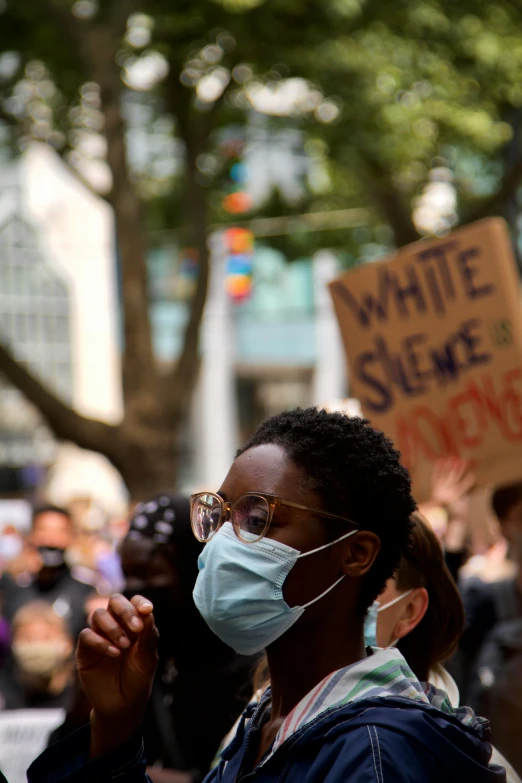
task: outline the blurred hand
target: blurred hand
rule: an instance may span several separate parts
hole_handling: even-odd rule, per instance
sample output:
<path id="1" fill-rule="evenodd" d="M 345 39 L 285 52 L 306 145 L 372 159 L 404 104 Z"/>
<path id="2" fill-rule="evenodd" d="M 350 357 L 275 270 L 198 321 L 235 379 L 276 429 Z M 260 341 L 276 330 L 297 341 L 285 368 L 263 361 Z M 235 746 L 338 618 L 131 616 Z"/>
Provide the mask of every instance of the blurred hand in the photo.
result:
<path id="1" fill-rule="evenodd" d="M 119 593 L 111 597 L 107 609 L 98 608 L 93 614 L 90 629 L 84 629 L 80 635 L 76 657 L 79 676 L 86 695 L 93 708 L 91 715 L 91 756 L 94 757 L 108 752 L 124 742 L 139 728 L 150 693 L 157 662 L 157 630 L 154 622 L 152 603 L 140 596 L 136 596 L 129 601 Z"/>
<path id="2" fill-rule="evenodd" d="M 476 477 L 469 469 L 469 463 L 457 457 L 451 457 L 435 462 L 432 478 L 431 500 L 433 504 L 442 506 L 447 510 L 449 518 L 460 518 L 467 515 L 469 506 L 469 494 L 476 481 Z"/>
<path id="3" fill-rule="evenodd" d="M 432 493 L 431 502 L 446 509 L 448 517 L 447 527 L 443 539 L 446 550 L 450 552 L 459 552 L 464 549 L 469 531 L 470 492 L 476 483 L 476 476 L 470 471 L 468 462 L 456 457 L 452 457 L 435 462 L 432 478 Z"/>
<path id="4" fill-rule="evenodd" d="M 40 556 L 36 548 L 26 543 L 21 553 L 14 559 L 7 563 L 5 570 L 15 579 L 23 574 L 28 574 L 34 577 L 41 569 L 43 564 Z"/>

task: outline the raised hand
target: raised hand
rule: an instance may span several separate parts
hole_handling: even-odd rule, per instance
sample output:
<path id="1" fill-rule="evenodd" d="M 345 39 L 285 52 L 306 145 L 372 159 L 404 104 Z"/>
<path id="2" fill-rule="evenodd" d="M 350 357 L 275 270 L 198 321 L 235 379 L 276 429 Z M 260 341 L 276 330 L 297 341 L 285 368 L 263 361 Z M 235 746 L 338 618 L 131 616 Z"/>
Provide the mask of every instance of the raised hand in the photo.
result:
<path id="1" fill-rule="evenodd" d="M 459 552 L 463 550 L 469 532 L 470 522 L 469 516 L 470 506 L 470 493 L 474 486 L 476 481 L 475 475 L 471 472 L 469 463 L 461 458 L 452 457 L 435 462 L 432 478 L 432 485 L 431 502 L 446 509 L 448 517 L 448 522 L 444 537 L 444 545 L 446 550 L 450 552 Z"/>
<path id="2" fill-rule="evenodd" d="M 85 629 L 80 635 L 76 657 L 79 676 L 86 695 L 93 708 L 91 715 L 91 756 L 97 756 L 107 752 L 122 743 L 138 729 L 150 694 L 157 662 L 157 630 L 154 623 L 152 603 L 140 596 L 136 596 L 130 601 L 120 594 L 111 597 L 107 609 L 97 609 L 93 615 L 90 629 Z"/>
<path id="3" fill-rule="evenodd" d="M 450 517 L 461 517 L 466 515 L 469 501 L 469 493 L 474 486 L 476 480 L 474 475 L 470 470 L 469 462 L 457 457 L 451 457 L 435 462 L 432 478 L 431 502 L 446 508 Z"/>

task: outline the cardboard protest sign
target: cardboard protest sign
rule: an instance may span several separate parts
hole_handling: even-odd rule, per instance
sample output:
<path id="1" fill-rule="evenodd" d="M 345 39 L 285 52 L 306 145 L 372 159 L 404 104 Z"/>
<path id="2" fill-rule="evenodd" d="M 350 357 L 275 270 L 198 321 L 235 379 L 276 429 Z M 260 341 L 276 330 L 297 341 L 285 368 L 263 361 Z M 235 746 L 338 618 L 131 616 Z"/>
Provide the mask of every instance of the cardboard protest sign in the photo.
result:
<path id="1" fill-rule="evenodd" d="M 459 456 L 472 462 L 479 485 L 522 479 L 522 313 L 519 280 L 506 224 L 498 217 L 477 222 L 442 239 L 416 242 L 381 262 L 366 264 L 348 272 L 329 285 L 342 334 L 350 370 L 351 395 L 359 399 L 365 416 L 394 441 L 412 475 L 417 501 L 428 499 L 433 461 L 446 456 Z"/>

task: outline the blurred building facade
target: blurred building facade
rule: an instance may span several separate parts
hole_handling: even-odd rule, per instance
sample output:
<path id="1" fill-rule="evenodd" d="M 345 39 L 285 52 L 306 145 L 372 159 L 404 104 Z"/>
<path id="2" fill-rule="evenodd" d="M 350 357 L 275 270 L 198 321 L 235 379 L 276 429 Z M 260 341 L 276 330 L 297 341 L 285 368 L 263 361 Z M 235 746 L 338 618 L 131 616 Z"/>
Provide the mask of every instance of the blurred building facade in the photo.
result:
<path id="1" fill-rule="evenodd" d="M 226 284 L 228 256 L 217 234 L 212 243 L 212 274 L 202 333 L 202 363 L 199 388 L 194 401 L 194 414 L 184 437 L 181 481 L 189 487 L 216 486 L 223 478 L 237 448 L 265 418 L 284 409 L 298 406 L 333 404 L 346 397 L 347 386 L 343 350 L 327 284 L 338 272 L 337 260 L 330 252 L 322 251 L 313 258 L 287 263 L 282 253 L 260 245 L 254 253 L 252 294 L 242 302 L 236 304 L 228 294 Z M 156 293 L 151 304 L 154 343 L 157 356 L 166 363 L 171 362 L 181 349 L 180 339 L 187 312 L 187 303 L 170 295 L 174 290 L 183 291 L 183 286 L 173 282 L 184 274 L 173 246 L 156 249 L 151 261 L 152 291 Z"/>
<path id="2" fill-rule="evenodd" d="M 111 422 L 121 417 L 122 405 L 119 360 L 118 306 L 115 273 L 112 213 L 107 204 L 87 191 L 69 172 L 48 146 L 35 144 L 17 162 L 0 167 L 0 333 L 14 353 L 45 383 L 81 413 Z M 67 469 L 60 470 L 63 449 L 58 446 L 37 412 L 20 393 L 2 381 L 0 392 L 0 475 L 0 495 L 26 494 L 43 479 L 47 468 L 54 463 L 52 494 L 57 499 L 64 500 Z M 75 492 L 81 491 L 83 468 L 85 464 L 84 493 L 91 491 L 90 466 L 93 459 L 87 455 L 83 461 L 80 455 L 75 464 Z M 124 497 L 119 479 L 112 494 L 116 497 Z M 64 451 L 70 464 L 71 449 L 69 445 Z"/>
<path id="3" fill-rule="evenodd" d="M 48 147 L 32 146 L 18 164 L 0 169 L 0 330 L 19 358 L 81 413 L 113 422 L 122 414 L 117 277 L 111 209 L 82 187 Z M 239 444 L 270 414 L 299 405 L 330 404 L 347 396 L 340 336 L 326 285 L 337 272 L 336 258 L 326 251 L 288 264 L 283 255 L 258 241 L 252 259 L 252 289 L 242 302 L 234 300 L 227 289 L 230 256 L 218 232 L 212 239 L 212 280 L 202 328 L 202 361 L 199 385 L 183 440 L 181 487 L 215 486 L 221 481 Z M 25 475 L 27 487 L 41 479 L 41 469 L 54 465 L 47 481 L 48 498 L 62 504 L 72 497 L 94 496 L 100 487 L 112 506 L 124 503 L 124 492 L 112 467 L 89 455 L 77 454 L 69 443 L 59 448 L 36 412 L 17 391 L 4 384 L 0 393 L 0 418 L 20 422 L 15 446 L 10 446 L 9 434 L 0 428 L 0 470 Z M 178 355 L 197 268 L 186 251 L 165 239 L 151 251 L 149 269 L 154 347 L 159 361 L 169 365 Z M 26 489 L 23 479 L 0 489 L 0 495 Z"/>

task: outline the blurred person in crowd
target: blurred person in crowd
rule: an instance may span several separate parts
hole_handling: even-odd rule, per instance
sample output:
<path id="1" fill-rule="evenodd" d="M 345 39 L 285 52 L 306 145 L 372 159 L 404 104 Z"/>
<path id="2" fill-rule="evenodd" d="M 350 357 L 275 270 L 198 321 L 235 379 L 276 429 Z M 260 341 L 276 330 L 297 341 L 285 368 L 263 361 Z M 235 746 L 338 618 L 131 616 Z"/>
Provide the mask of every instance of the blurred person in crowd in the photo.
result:
<path id="1" fill-rule="evenodd" d="M 123 579 L 119 555 L 115 544 L 110 538 L 108 528 L 108 519 L 103 509 L 90 498 L 73 498 L 70 505 L 74 510 L 73 517 L 76 533 L 74 544 L 69 551 L 68 559 L 77 576 L 86 582 L 96 585 L 101 592 L 110 593 L 122 589 Z"/>
<path id="2" fill-rule="evenodd" d="M 443 666 L 455 651 L 465 624 L 464 608 L 457 587 L 445 563 L 442 550 L 437 538 L 426 521 L 420 515 L 414 514 L 415 525 L 412 531 L 412 547 L 404 554 L 394 577 L 388 581 L 385 591 L 379 597 L 373 613 L 370 614 L 366 640 L 370 645 L 376 642 L 379 647 L 396 646 L 404 656 L 413 671 L 421 682 L 425 682 L 446 693 L 452 708 L 459 708 L 461 703 L 459 689 L 451 674 Z M 511 765 L 494 747 L 491 761 L 506 768 L 508 783 L 520 783 L 520 778 Z M 497 734 L 495 725 L 492 726 L 493 738 L 497 742 L 497 735 L 502 745 L 501 733 Z M 376 616 L 376 634 L 372 633 L 371 615 Z"/>
<path id="3" fill-rule="evenodd" d="M 4 615 L 5 593 L 5 588 L 10 582 L 9 577 L 4 575 L 9 572 L 15 562 L 19 561 L 24 548 L 24 543 L 21 533 L 12 525 L 5 525 L 2 533 L 0 536 L 0 667 L 2 666 L 10 650 L 10 631 L 9 624 Z"/>
<path id="4" fill-rule="evenodd" d="M 394 645 L 400 650 L 420 681 L 428 683 L 446 693 L 452 706 L 457 709 L 461 702 L 458 686 L 453 678 L 443 665 L 455 651 L 464 628 L 464 609 L 458 590 L 444 562 L 443 555 L 439 542 L 429 526 L 419 515 L 415 515 L 411 549 L 405 553 L 393 578 L 388 581 L 386 588 L 379 598 L 373 614 L 377 625 L 372 624 L 371 612 L 366 637 L 368 644 L 376 643 L 380 647 Z M 491 761 L 506 767 L 508 783 L 520 783 L 520 778 L 509 762 L 494 748 Z M 503 734 L 493 722 L 492 726 L 494 742 L 507 753 L 509 761 L 519 756 L 511 746 L 507 748 Z M 520 724 L 519 720 L 516 725 L 519 732 Z"/>
<path id="5" fill-rule="evenodd" d="M 365 614 L 394 572 L 408 545 L 414 504 L 409 477 L 390 441 L 363 419 L 312 409 L 283 412 L 263 423 L 238 455 L 218 493 L 202 492 L 192 498 L 192 526 L 197 537 L 207 543 L 199 559 L 199 573 L 194 592 L 195 602 L 209 626 L 220 638 L 242 654 L 254 654 L 266 648 L 271 686 L 256 709 L 246 709 L 234 739 L 207 783 L 230 783 L 249 777 L 263 783 L 284 779 L 288 783 L 319 783 L 432 780 L 489 782 L 506 780 L 504 769 L 489 765 L 491 751 L 485 723 L 468 711 L 463 715 L 432 701 L 397 649 L 365 649 L 363 630 Z M 68 773 L 69 783 L 97 776 L 138 783 L 145 780 L 139 728 L 156 667 L 156 641 L 152 602 L 143 597 L 112 596 L 108 610 L 94 613 L 92 629 L 82 632 L 77 657 L 81 680 L 93 706 L 90 729 L 45 753 L 28 772 L 33 783 Z"/>
<path id="6" fill-rule="evenodd" d="M 508 554 L 514 566 L 514 575 L 501 579 L 487 582 L 477 577 L 470 577 L 461 581 L 461 593 L 465 608 L 466 622 L 458 652 L 450 666 L 451 671 L 457 681 L 463 701 L 477 706 L 477 693 L 481 688 L 478 662 L 481 650 L 487 638 L 496 626 L 522 616 L 522 583 L 520 566 L 522 554 L 522 484 L 514 484 L 494 490 L 491 501 L 492 508 L 499 522 L 501 531 L 508 544 Z"/>
<path id="7" fill-rule="evenodd" d="M 148 714 L 144 724 L 148 764 L 160 761 L 164 767 L 194 771 L 201 776 L 207 772 L 223 735 L 235 717 L 248 702 L 256 658 L 238 655 L 212 633 L 196 609 L 192 595 L 198 572 L 198 559 L 203 546 L 193 535 L 190 522 L 190 503 L 188 498 L 177 494 L 163 493 L 136 508 L 120 551 L 126 586 L 124 593 L 129 599 L 138 593 L 149 599 L 155 607 L 155 619 L 160 634 L 158 643 L 159 663 Z"/>
<path id="8" fill-rule="evenodd" d="M 68 626 L 64 619 L 58 615 L 48 603 L 41 601 L 33 601 L 20 608 L 14 616 L 12 626 L 12 659 L 6 667 L 0 671 L 0 700 L 2 709 L 6 710 L 36 708 L 49 708 L 66 707 L 70 698 L 74 667 L 73 655 L 74 649 L 74 641 Z"/>
<path id="9" fill-rule="evenodd" d="M 211 632 L 194 605 L 192 595 L 198 572 L 197 562 L 202 547 L 191 531 L 189 498 L 164 492 L 137 507 L 131 519 L 129 531 L 121 546 L 120 554 L 125 581 L 124 594 L 130 598 L 138 593 L 154 603 L 156 624 L 159 630 L 159 664 L 148 709 L 144 721 L 144 738 L 148 763 L 171 769 L 192 771 L 196 779 L 206 772 L 224 734 L 248 701 L 256 658 L 237 655 Z M 54 740 L 88 722 L 88 709 L 83 712 L 76 709 L 62 728 L 52 736 Z M 103 600 L 106 608 L 108 599 L 100 596 L 95 600 Z M 150 772 L 154 780 L 158 773 L 155 769 Z"/>
<path id="10" fill-rule="evenodd" d="M 110 598 L 109 594 L 104 594 L 100 592 L 94 591 L 88 595 L 85 602 L 85 611 L 87 619 L 87 623 L 90 624 L 93 615 L 97 608 L 106 609 Z"/>
<path id="11" fill-rule="evenodd" d="M 469 593 L 473 601 L 469 632 L 475 630 L 475 641 L 477 648 L 472 658 L 472 668 L 469 680 L 469 702 L 479 707 L 490 720 L 499 747 L 510 759 L 518 773 L 522 776 L 522 746 L 520 742 L 520 727 L 522 723 L 522 484 L 518 483 L 497 489 L 493 495 L 492 504 L 509 547 L 509 554 L 516 567 L 516 574 L 508 579 L 486 584 L 476 581 L 471 583 Z"/>
<path id="12" fill-rule="evenodd" d="M 404 656 L 420 682 L 430 682 L 446 691 L 454 704 L 458 706 L 459 700 L 455 683 L 441 665 L 451 657 L 457 646 L 464 624 L 464 610 L 458 589 L 445 563 L 441 545 L 427 522 L 419 514 L 415 514 L 411 546 L 403 555 L 396 573 L 386 584 L 386 588 L 370 609 L 365 626 L 365 640 L 369 645 L 381 647 L 396 646 Z"/>
<path id="13" fill-rule="evenodd" d="M 3 574 L 15 580 L 21 586 L 29 585 L 41 567 L 41 560 L 37 551 L 29 542 L 27 537 L 23 537 L 21 543 L 20 551 L 11 559 L 5 560 L 4 565 Z M 2 587 L 4 584 L 5 579 L 2 579 Z"/>
<path id="14" fill-rule="evenodd" d="M 69 624 L 75 640 L 85 625 L 85 600 L 93 590 L 93 586 L 80 581 L 73 575 L 67 561 L 67 553 L 74 540 L 73 522 L 67 510 L 56 506 L 48 505 L 35 510 L 27 544 L 38 566 L 37 571 L 25 580 L 21 578 L 4 581 L 3 587 L 5 604 L 4 609 L 5 617 L 11 622 L 16 612 L 24 605 L 36 600 L 42 600 L 52 605 L 56 613 L 64 618 Z"/>

